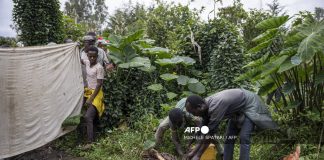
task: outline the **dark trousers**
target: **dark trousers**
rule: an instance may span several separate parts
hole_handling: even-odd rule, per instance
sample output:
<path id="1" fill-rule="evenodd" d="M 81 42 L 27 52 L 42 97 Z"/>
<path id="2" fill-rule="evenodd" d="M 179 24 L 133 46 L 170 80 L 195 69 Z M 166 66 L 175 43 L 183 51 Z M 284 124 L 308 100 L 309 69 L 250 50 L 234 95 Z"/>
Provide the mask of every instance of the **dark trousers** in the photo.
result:
<path id="1" fill-rule="evenodd" d="M 240 160 L 249 160 L 250 146 L 250 142 L 251 134 L 254 128 L 254 123 L 247 117 L 245 117 L 245 118 L 242 125 L 240 129 L 238 128 L 236 123 L 232 120 L 229 120 L 227 129 L 226 134 L 227 137 L 225 141 L 224 148 L 224 160 L 233 160 L 234 147 L 235 141 L 236 138 L 233 138 L 233 137 L 238 135 L 239 133 L 240 143 Z"/>
<path id="2" fill-rule="evenodd" d="M 95 137 L 94 134 L 95 126 L 97 125 L 95 125 L 98 120 L 98 112 L 96 108 L 92 105 L 90 106 L 89 106 L 84 117 L 85 119 L 87 131 L 87 141 L 90 142 L 94 142 Z"/>

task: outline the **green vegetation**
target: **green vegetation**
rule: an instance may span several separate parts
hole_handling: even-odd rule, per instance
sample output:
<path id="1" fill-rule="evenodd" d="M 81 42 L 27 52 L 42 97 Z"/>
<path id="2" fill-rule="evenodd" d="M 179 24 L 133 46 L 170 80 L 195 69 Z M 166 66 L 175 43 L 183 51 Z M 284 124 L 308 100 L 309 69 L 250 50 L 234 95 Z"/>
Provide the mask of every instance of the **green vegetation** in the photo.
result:
<path id="1" fill-rule="evenodd" d="M 239 0 L 235 0 L 231 6 L 219 8 L 218 12 L 214 11 L 214 17 L 204 21 L 200 19 L 199 15 L 203 10 L 193 10 L 184 5 L 157 1 L 157 6 L 152 6 L 148 8 L 141 4 L 130 4 L 124 8 L 118 10 L 108 18 L 108 26 L 103 31 L 102 35 L 111 42 L 107 47 L 110 52 L 109 58 L 116 64 L 115 70 L 107 73 L 104 87 L 106 110 L 101 120 L 101 126 L 98 138 L 90 150 L 84 150 L 79 145 L 76 130 L 54 142 L 55 147 L 72 154 L 90 159 L 140 159 L 144 150 L 152 144 L 154 132 L 161 119 L 167 116 L 169 110 L 173 108 L 178 100 L 192 94 L 198 94 L 205 97 L 217 91 L 230 88 L 242 87 L 253 90 L 265 99 L 274 118 L 280 125 L 282 133 L 273 133 L 276 137 L 289 138 L 289 142 L 266 143 L 263 138 L 270 135 L 263 132 L 254 134 L 251 152 L 251 159 L 279 159 L 293 151 L 298 143 L 302 147 L 301 159 L 319 159 L 323 154 L 323 140 L 324 94 L 324 32 L 323 9 L 317 8 L 315 15 L 308 12 L 301 12 L 297 15 L 289 16 L 284 13 L 279 3 L 275 0 L 269 5 L 270 11 L 258 10 L 244 10 L 243 5 Z M 14 0 L 15 6 L 13 15 L 21 40 L 28 45 L 44 44 L 51 41 L 60 43 L 65 38 L 71 38 L 77 41 L 87 31 L 93 29 L 101 29 L 99 25 L 106 16 L 104 11 L 99 14 L 92 9 L 104 10 L 106 6 L 101 1 L 91 2 L 70 0 L 65 5 L 65 11 L 66 15 L 62 17 L 62 13 L 57 11 L 59 7 L 57 1 L 37 1 L 36 7 L 29 8 L 30 1 Z M 166 138 L 159 151 L 176 154 L 170 138 Z M 42 23 L 31 23 L 30 14 L 35 15 Z M 0 43 L 4 44 L 9 42 L 2 38 Z M 238 159 L 238 147 L 234 150 Z M 221 134 L 225 133 L 222 125 Z M 90 8 L 84 7 L 88 5 L 94 5 Z M 49 13 L 48 5 L 52 6 Z M 32 24 L 37 27 L 31 29 Z M 24 8 L 27 12 L 22 14 Z M 39 29 L 36 33 L 35 28 Z"/>
<path id="2" fill-rule="evenodd" d="M 14 25 L 20 39 L 24 44 L 28 46 L 37 45 L 41 45 L 46 44 L 50 42 L 61 43 L 63 40 L 63 34 L 62 13 L 60 10 L 59 0 L 50 0 L 52 1 L 42 0 L 37 1 L 31 0 L 13 0 L 14 4 L 13 13 L 13 17 Z"/>

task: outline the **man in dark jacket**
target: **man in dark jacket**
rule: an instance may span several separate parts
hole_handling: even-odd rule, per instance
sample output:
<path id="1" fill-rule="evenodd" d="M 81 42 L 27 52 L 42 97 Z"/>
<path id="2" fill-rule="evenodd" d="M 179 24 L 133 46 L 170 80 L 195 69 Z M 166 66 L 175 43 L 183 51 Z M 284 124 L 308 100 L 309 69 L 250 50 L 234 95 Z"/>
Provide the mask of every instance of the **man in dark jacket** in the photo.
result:
<path id="1" fill-rule="evenodd" d="M 209 130 L 208 135 L 214 135 L 216 132 L 220 122 L 225 119 L 229 119 L 225 138 L 224 153 L 224 160 L 232 160 L 233 158 L 234 147 L 236 136 L 239 135 L 240 141 L 240 160 L 249 160 L 250 144 L 250 138 L 255 126 L 261 129 L 277 129 L 278 127 L 276 123 L 274 123 L 266 106 L 258 95 L 243 89 L 229 89 L 217 93 L 204 99 L 196 95 L 188 96 L 186 103 L 186 110 L 195 116 L 199 116 L 203 118 L 203 126 L 207 126 Z M 208 147 L 211 140 L 207 138 L 203 138 L 187 156 L 190 159 L 199 160 L 204 151 Z"/>

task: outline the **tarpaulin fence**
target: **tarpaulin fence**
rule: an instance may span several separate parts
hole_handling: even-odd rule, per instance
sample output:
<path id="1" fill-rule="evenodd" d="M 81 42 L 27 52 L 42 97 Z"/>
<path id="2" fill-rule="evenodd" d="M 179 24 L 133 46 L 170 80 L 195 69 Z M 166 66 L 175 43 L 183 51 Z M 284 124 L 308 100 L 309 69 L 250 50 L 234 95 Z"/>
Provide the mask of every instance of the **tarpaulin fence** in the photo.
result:
<path id="1" fill-rule="evenodd" d="M 77 45 L 73 43 L 59 45 L 16 48 L 0 49 L 0 159 L 12 156 L 35 149 L 52 141 L 64 133 L 62 126 L 63 121 L 70 116 L 78 115 L 81 110 L 83 95 L 83 83 L 79 52 Z"/>

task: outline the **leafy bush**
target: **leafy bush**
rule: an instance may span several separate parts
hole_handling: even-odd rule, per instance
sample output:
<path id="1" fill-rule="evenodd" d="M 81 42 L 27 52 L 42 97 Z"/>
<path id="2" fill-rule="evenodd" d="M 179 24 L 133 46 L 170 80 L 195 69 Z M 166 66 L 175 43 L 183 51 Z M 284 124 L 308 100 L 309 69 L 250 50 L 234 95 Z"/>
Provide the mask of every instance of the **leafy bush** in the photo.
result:
<path id="1" fill-rule="evenodd" d="M 120 120 L 124 120 L 129 124 L 134 125 L 135 122 L 139 121 L 141 116 L 145 115 L 150 113 L 158 116 L 161 111 L 160 104 L 164 104 L 167 99 L 165 94 L 155 94 L 145 88 L 151 83 L 151 82 L 154 77 L 146 72 L 136 69 L 118 69 L 118 71 L 111 73 L 107 78 L 107 80 L 104 85 L 105 101 L 106 106 L 105 119 L 105 123 L 111 126 L 115 126 L 119 124 Z"/>
<path id="2" fill-rule="evenodd" d="M 185 72 L 196 62 L 189 57 L 183 56 L 175 56 L 169 52 L 169 49 L 152 46 L 153 40 L 143 38 L 144 33 L 143 29 L 136 32 L 127 36 L 120 37 L 112 35 L 110 38 L 112 43 L 107 47 L 111 50 L 109 56 L 117 66 L 117 70 L 107 76 L 107 80 L 104 85 L 105 98 L 105 102 L 107 106 L 107 114 L 104 118 L 112 125 L 117 125 L 120 120 L 127 122 L 128 125 L 133 126 L 139 119 L 142 115 L 152 114 L 159 117 L 161 116 L 162 108 L 162 104 L 166 104 L 167 102 L 171 102 L 178 97 L 180 98 L 185 95 L 192 94 L 192 92 L 200 94 L 205 93 L 205 89 L 204 85 L 194 78 L 189 77 L 190 72 Z"/>
<path id="3" fill-rule="evenodd" d="M 236 27 L 230 23 L 224 20 L 214 20 L 214 22 L 210 22 L 210 25 L 217 26 L 215 34 L 217 35 L 217 40 L 215 45 L 214 43 L 213 49 L 210 56 L 210 60 L 208 63 L 208 70 L 211 77 L 210 82 L 211 89 L 216 90 L 220 90 L 232 88 L 236 88 L 240 86 L 240 83 L 235 82 L 234 79 L 239 76 L 242 72 L 242 67 L 244 64 L 243 50 L 244 50 L 242 39 L 240 38 Z"/>
<path id="4" fill-rule="evenodd" d="M 27 46 L 38 45 L 46 44 L 50 42 L 61 43 L 63 40 L 62 17 L 62 13 L 60 10 L 60 4 L 58 0 L 53 0 L 49 1 L 45 0 L 40 0 L 36 1 L 32 0 L 13 0 L 14 4 L 13 13 L 13 20 L 17 31 L 21 41 Z"/>
<path id="5" fill-rule="evenodd" d="M 65 15 L 64 17 L 63 15 L 63 27 L 64 35 L 64 39 L 70 38 L 74 41 L 76 41 L 80 40 L 82 36 L 83 36 L 86 31 L 86 27 L 84 25 L 75 23 L 74 19 L 71 18 Z"/>
<path id="6" fill-rule="evenodd" d="M 199 23 L 199 16 L 198 18 L 199 11 L 194 10 L 190 10 L 188 6 L 184 6 L 180 4 L 175 5 L 174 3 L 170 3 L 159 1 L 157 6 L 148 13 L 147 26 L 147 33 L 149 37 L 155 40 L 155 45 L 168 48 L 175 54 L 182 54 L 183 50 L 182 49 L 186 47 L 192 48 L 190 40 L 190 26 L 194 30 Z"/>
<path id="7" fill-rule="evenodd" d="M 4 45 L 8 45 L 10 47 L 15 47 L 17 42 L 16 43 L 16 39 L 14 38 L 8 37 L 4 37 L 0 36 L 0 46 Z"/>

